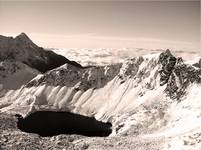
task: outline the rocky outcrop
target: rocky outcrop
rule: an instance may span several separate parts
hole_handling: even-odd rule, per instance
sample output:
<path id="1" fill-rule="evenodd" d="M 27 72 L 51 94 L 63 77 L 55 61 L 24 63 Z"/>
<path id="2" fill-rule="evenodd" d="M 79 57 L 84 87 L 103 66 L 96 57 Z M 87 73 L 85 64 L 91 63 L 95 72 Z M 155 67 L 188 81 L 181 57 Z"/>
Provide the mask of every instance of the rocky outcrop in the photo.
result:
<path id="1" fill-rule="evenodd" d="M 49 70 L 53 69 L 62 65 L 66 63 L 73 65 L 79 68 L 83 67 L 79 64 L 73 61 L 71 61 L 62 56 L 57 54 L 52 51 L 43 49 L 42 47 L 38 47 L 37 45 L 33 43 L 25 33 L 21 33 L 21 34 L 15 37 L 16 38 L 10 37 L 0 36 L 0 61 L 8 60 L 13 60 L 21 62 L 28 65 L 29 66 L 38 70 L 43 73 Z"/>
<path id="2" fill-rule="evenodd" d="M 166 90 L 167 95 L 174 99 L 181 100 L 181 97 L 185 95 L 187 87 L 191 84 L 194 83 L 201 83 L 201 70 L 199 66 L 200 65 L 200 61 L 197 63 L 196 63 L 193 65 L 186 64 L 184 63 L 182 58 L 180 57 L 177 58 L 173 56 L 169 50 L 167 50 L 159 55 L 159 62 L 162 66 L 160 71 L 160 85 L 162 86 L 166 84 L 167 84 L 166 88 L 165 92 Z"/>
<path id="3" fill-rule="evenodd" d="M 167 83 L 167 86 L 166 91 L 169 96 L 174 99 L 176 99 L 179 101 L 181 100 L 182 96 L 184 96 L 185 95 L 187 91 L 187 87 L 192 84 L 200 84 L 201 82 L 201 68 L 196 68 L 191 65 L 185 64 L 182 59 L 183 58 L 177 58 L 177 59 L 176 63 Z"/>

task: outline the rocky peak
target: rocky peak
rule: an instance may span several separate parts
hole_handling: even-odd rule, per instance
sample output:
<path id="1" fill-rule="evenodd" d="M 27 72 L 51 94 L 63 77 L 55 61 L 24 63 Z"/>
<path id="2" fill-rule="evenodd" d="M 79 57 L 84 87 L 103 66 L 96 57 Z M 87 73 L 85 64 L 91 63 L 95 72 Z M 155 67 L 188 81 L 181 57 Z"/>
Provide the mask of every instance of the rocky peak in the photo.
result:
<path id="1" fill-rule="evenodd" d="M 32 41 L 26 34 L 22 32 L 22 33 L 15 37 L 15 41 L 20 45 L 22 46 L 22 45 L 31 47 L 36 48 L 38 48 L 38 46 L 32 42 Z"/>
<path id="2" fill-rule="evenodd" d="M 15 37 L 16 38 L 25 39 L 30 40 L 28 36 L 23 32 L 22 33 Z"/>
<path id="3" fill-rule="evenodd" d="M 173 69 L 176 62 L 176 57 L 174 57 L 171 53 L 169 49 L 165 50 L 167 51 L 161 53 L 159 57 L 159 64 L 163 65 L 162 66 L 160 71 L 159 69 L 160 76 L 161 76 L 160 80 L 160 84 L 161 86 L 167 83 L 171 74 Z"/>

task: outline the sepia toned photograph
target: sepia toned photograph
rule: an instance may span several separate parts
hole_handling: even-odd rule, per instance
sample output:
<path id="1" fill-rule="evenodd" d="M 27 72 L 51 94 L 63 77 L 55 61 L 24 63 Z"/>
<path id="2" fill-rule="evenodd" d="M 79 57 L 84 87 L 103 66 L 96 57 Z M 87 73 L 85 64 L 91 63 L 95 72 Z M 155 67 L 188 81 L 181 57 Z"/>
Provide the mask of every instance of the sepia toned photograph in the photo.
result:
<path id="1" fill-rule="evenodd" d="M 201 15 L 200 0 L 0 0 L 0 150 L 201 150 Z"/>

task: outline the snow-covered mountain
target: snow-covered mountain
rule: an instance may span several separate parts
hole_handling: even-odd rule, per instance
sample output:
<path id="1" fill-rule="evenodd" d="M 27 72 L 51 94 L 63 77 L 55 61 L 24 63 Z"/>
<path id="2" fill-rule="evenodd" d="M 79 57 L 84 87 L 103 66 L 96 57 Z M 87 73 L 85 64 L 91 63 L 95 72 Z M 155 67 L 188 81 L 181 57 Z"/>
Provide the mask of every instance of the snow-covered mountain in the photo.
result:
<path id="1" fill-rule="evenodd" d="M 195 63 L 194 65 L 186 64 L 179 58 L 174 57 L 168 49 L 164 53 L 158 54 L 147 55 L 130 59 L 123 63 L 105 66 L 82 68 L 67 64 L 36 77 L 20 89 L 11 93 L 7 93 L 0 98 L 0 105 L 2 113 L 7 111 L 25 116 L 36 111 L 43 110 L 62 111 L 66 111 L 87 116 L 93 116 L 98 120 L 111 122 L 113 125 L 113 134 L 120 134 L 129 133 L 141 134 L 146 133 L 147 136 L 173 136 L 183 134 L 187 132 L 189 133 L 193 130 L 200 130 L 199 125 L 185 126 L 177 133 L 172 131 L 175 128 L 179 128 L 181 124 L 185 124 L 192 119 L 197 123 L 201 123 L 201 105 L 200 101 L 201 77 L 201 73 L 200 62 Z M 136 133 L 136 126 L 141 127 L 139 131 Z"/>
<path id="2" fill-rule="evenodd" d="M 0 92 L 0 112 L 12 114 L 19 114 L 25 117 L 34 112 L 39 111 L 64 111 L 95 118 L 100 121 L 112 123 L 112 136 L 120 135 L 121 136 L 125 135 L 140 136 L 144 138 L 153 138 L 164 137 L 166 144 L 165 149 L 172 149 L 179 144 L 183 149 L 184 145 L 190 149 L 201 149 L 201 129 L 200 125 L 201 121 L 201 58 L 190 61 L 185 61 L 180 57 L 176 57 L 168 50 L 158 53 L 134 57 L 125 61 L 122 59 L 120 62 L 106 65 L 83 67 L 76 63 L 68 62 L 51 70 L 42 74 L 33 68 L 39 69 L 31 63 L 28 58 L 33 57 L 34 61 L 46 62 L 47 58 L 46 51 L 42 49 L 39 52 L 37 46 L 27 39 L 26 35 L 22 34 L 14 39 L 12 38 L 3 38 L 1 48 L 0 79 L 1 83 Z M 24 41 L 24 46 L 16 44 L 12 41 Z M 51 52 L 56 59 L 60 57 Z M 32 51 L 28 50 L 28 52 L 26 47 L 30 47 Z M 25 55 L 27 57 L 23 57 L 22 50 Z M 11 53 L 8 52 L 12 49 Z"/>
<path id="3" fill-rule="evenodd" d="M 49 70 L 53 69 L 67 63 L 80 67 L 82 66 L 73 61 L 70 61 L 63 56 L 57 54 L 52 51 L 43 49 L 42 47 L 38 47 L 37 45 L 33 43 L 25 33 L 21 33 L 21 34 L 15 37 L 16 38 L 11 37 L 7 37 L 0 35 L 0 61 L 9 60 L 11 59 L 25 64 L 44 73 L 45 72 Z"/>

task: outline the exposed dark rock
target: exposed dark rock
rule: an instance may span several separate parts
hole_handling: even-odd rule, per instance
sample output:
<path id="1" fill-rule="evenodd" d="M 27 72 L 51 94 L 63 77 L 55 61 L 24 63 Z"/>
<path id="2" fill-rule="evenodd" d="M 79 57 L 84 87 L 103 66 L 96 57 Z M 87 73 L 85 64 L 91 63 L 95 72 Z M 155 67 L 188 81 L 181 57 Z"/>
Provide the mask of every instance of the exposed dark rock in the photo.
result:
<path id="1" fill-rule="evenodd" d="M 177 58 L 174 57 L 169 50 L 164 51 L 166 52 L 161 53 L 159 58 L 159 62 L 162 66 L 161 70 L 159 71 L 160 75 L 160 84 L 161 86 L 165 84 L 167 84 L 166 90 L 167 95 L 174 99 L 176 99 L 180 101 L 182 97 L 186 94 L 187 91 L 186 90 L 188 86 L 192 83 L 201 83 L 201 74 L 200 61 L 192 66 L 192 65 L 189 65 L 184 63 L 182 58 L 181 57 Z M 193 67 L 194 66 L 198 67 L 197 68 Z"/>
<path id="2" fill-rule="evenodd" d="M 160 85 L 162 86 L 167 83 L 171 74 L 173 69 L 176 62 L 176 58 L 172 55 L 169 49 L 166 50 L 166 51 L 160 54 L 159 58 L 159 62 L 162 66 L 161 70 L 159 71 L 160 75 Z"/>
<path id="3" fill-rule="evenodd" d="M 197 68 L 196 70 L 193 66 L 185 64 L 182 59 L 183 58 L 178 58 L 167 83 L 167 86 L 166 91 L 168 95 L 172 98 L 176 98 L 177 100 L 181 100 L 181 97 L 185 95 L 187 87 L 192 83 L 201 83 L 201 69 Z"/>

